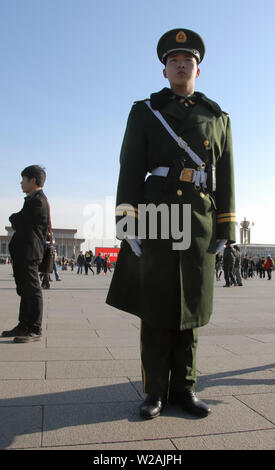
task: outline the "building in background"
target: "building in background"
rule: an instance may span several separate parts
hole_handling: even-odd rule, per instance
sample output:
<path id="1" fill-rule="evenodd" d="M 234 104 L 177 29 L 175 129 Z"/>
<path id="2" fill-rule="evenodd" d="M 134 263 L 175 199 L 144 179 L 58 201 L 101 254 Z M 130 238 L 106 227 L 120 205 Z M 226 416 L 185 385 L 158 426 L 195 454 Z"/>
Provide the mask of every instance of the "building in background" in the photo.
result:
<path id="1" fill-rule="evenodd" d="M 53 236 L 54 242 L 58 257 L 64 257 L 69 259 L 76 258 L 81 250 L 81 244 L 85 242 L 86 239 L 76 238 L 77 229 L 63 229 L 53 228 Z M 7 235 L 0 236 L 0 257 L 5 259 L 9 257 L 9 253 L 8 246 L 14 231 L 11 226 L 6 226 Z"/>
<path id="2" fill-rule="evenodd" d="M 241 255 L 243 258 L 246 254 L 249 258 L 253 258 L 253 260 L 256 260 L 260 258 L 267 258 L 268 255 L 271 255 L 272 258 L 275 259 L 275 244 L 237 244 L 240 249 Z"/>
<path id="3" fill-rule="evenodd" d="M 63 229 L 53 228 L 53 235 L 58 258 L 59 257 L 63 257 L 69 259 L 76 258 L 81 250 L 81 246 L 86 240 L 81 238 L 76 238 L 77 229 Z M 246 243 L 236 243 L 240 248 L 242 257 L 246 255 L 254 259 L 263 257 L 266 258 L 268 254 L 275 260 L 275 244 L 250 244 L 250 236 L 245 238 Z M 0 235 L 0 261 L 6 261 L 9 257 L 9 253 L 8 246 L 13 234 L 13 228 L 5 226 L 8 235 Z M 117 257 L 120 250 L 117 246 L 113 247 L 96 246 L 94 255 L 97 256 L 100 252 L 103 257 L 107 254 L 110 258 L 110 261 L 115 262 L 117 261 Z"/>

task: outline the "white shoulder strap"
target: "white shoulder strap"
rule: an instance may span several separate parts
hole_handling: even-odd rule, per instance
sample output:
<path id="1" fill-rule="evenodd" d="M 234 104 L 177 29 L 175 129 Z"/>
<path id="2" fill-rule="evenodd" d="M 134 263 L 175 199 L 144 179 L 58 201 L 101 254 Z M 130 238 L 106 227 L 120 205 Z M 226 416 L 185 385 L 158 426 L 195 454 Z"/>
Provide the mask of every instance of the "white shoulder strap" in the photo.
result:
<path id="1" fill-rule="evenodd" d="M 155 110 L 151 107 L 150 100 L 146 100 L 145 102 L 150 109 L 160 121 L 169 133 L 174 139 L 177 143 L 191 158 L 199 167 L 205 167 L 205 164 L 200 158 L 188 145 L 183 139 L 176 134 L 163 117 L 161 113 L 157 110 Z"/>

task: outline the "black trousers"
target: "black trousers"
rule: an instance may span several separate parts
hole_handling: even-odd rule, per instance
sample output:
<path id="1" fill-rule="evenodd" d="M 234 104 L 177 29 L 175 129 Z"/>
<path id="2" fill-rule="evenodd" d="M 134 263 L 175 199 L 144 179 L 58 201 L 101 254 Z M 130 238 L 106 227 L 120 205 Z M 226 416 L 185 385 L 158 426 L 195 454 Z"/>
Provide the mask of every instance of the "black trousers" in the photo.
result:
<path id="1" fill-rule="evenodd" d="M 155 328 L 142 321 L 141 324 L 141 353 L 142 373 L 143 389 L 146 394 L 154 394 L 166 396 L 166 394 L 180 395 L 185 389 L 194 390 L 196 382 L 196 354 L 198 339 L 198 330 L 197 328 L 180 331 L 161 328 Z"/>
<path id="2" fill-rule="evenodd" d="M 224 276 L 226 283 L 226 285 L 230 285 L 231 283 L 236 284 L 236 282 L 235 278 L 233 274 L 233 267 L 224 266 Z"/>
<path id="3" fill-rule="evenodd" d="M 21 298 L 19 312 L 19 323 L 24 327 L 35 333 L 41 333 L 41 329 L 43 313 L 43 301 L 42 292 L 39 279 L 38 267 L 40 263 L 40 261 L 27 262 L 26 260 L 18 259 L 13 259 L 13 267 L 14 277 L 16 285 L 17 293 Z"/>
<path id="4" fill-rule="evenodd" d="M 88 269 L 94 273 L 93 269 L 91 268 L 91 264 L 90 263 L 86 263 L 85 266 L 85 274 L 88 275 Z"/>
<path id="5" fill-rule="evenodd" d="M 100 274 L 101 270 L 101 265 L 96 264 L 98 265 L 96 265 L 97 269 L 97 274 Z"/>

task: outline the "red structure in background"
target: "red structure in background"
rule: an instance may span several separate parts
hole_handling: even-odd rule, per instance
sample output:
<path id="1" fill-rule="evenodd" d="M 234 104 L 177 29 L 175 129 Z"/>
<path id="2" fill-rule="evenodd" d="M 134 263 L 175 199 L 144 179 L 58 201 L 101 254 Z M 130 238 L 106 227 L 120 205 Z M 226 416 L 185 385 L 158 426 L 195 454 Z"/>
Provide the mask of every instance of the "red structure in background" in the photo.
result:
<path id="1" fill-rule="evenodd" d="M 104 258 L 105 255 L 108 255 L 110 260 L 110 262 L 116 262 L 117 260 L 118 254 L 120 250 L 120 248 L 104 247 L 96 247 L 95 252 L 95 256 L 98 256 L 100 253 L 103 258 Z"/>

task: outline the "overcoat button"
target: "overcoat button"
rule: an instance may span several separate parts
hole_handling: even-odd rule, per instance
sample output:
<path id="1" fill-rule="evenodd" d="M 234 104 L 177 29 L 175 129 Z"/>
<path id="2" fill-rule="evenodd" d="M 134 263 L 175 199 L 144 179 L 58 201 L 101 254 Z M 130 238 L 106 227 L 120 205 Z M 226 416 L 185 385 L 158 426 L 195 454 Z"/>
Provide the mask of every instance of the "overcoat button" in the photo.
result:
<path id="1" fill-rule="evenodd" d="M 180 196 L 182 196 L 183 192 L 182 194 L 182 190 L 178 189 L 177 191 L 177 195 Z"/>
<path id="2" fill-rule="evenodd" d="M 210 142 L 207 140 L 204 141 L 204 146 L 207 147 L 208 147 Z"/>

